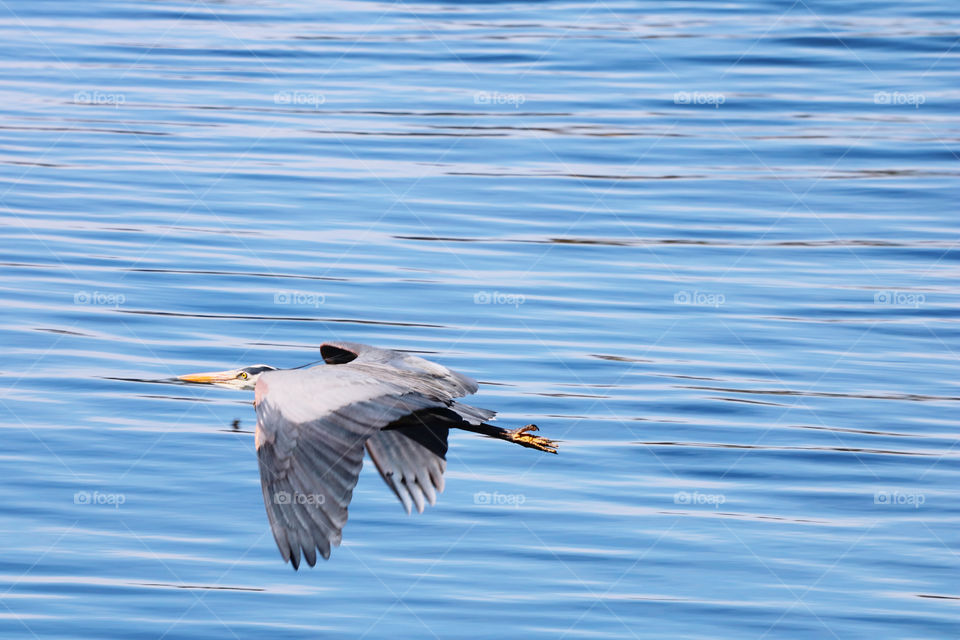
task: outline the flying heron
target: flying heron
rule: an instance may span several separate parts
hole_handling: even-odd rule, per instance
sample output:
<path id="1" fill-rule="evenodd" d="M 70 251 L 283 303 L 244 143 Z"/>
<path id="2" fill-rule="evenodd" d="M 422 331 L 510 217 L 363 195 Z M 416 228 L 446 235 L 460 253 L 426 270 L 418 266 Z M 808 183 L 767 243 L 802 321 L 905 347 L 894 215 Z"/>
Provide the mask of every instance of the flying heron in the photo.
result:
<path id="1" fill-rule="evenodd" d="M 475 380 L 428 360 L 410 354 L 348 342 L 330 342 L 319 347 L 323 364 L 306 368 L 280 370 L 268 365 L 256 365 L 228 371 L 180 375 L 179 380 L 254 391 L 257 420 L 255 439 L 264 501 L 271 529 L 283 559 L 298 569 L 302 557 L 313 567 L 318 553 L 327 560 L 332 546 L 340 544 L 350 502 L 366 450 L 385 482 L 394 492 L 409 515 L 414 505 L 419 513 L 443 490 L 449 428 L 462 429 L 556 454 L 556 442 L 532 434 L 539 429 L 533 424 L 510 430 L 486 424 L 496 412 L 463 404 L 454 399 L 477 392 Z"/>

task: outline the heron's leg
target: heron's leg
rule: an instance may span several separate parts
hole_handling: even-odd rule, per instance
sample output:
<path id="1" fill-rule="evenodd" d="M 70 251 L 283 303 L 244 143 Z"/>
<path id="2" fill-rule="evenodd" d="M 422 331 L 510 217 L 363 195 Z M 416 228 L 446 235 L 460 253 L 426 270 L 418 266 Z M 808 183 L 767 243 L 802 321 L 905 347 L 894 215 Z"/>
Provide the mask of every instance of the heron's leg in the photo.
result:
<path id="1" fill-rule="evenodd" d="M 530 432 L 538 431 L 538 426 L 531 424 L 510 430 L 497 427 L 487 424 L 473 425 L 465 423 L 456 426 L 459 428 L 509 442 L 513 442 L 522 446 L 556 454 L 557 450 L 557 442 L 549 439 L 534 435 Z"/>

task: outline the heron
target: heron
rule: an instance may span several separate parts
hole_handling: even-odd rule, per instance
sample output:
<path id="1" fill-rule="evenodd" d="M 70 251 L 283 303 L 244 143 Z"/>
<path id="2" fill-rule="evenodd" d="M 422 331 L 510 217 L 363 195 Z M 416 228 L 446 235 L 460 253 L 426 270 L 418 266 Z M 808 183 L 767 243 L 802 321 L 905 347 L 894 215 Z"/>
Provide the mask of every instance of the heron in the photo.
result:
<path id="1" fill-rule="evenodd" d="M 320 346 L 321 364 L 285 370 L 262 364 L 225 371 L 179 375 L 181 381 L 255 392 L 256 427 L 255 438 L 263 497 L 271 530 L 284 561 L 299 569 L 301 557 L 313 568 L 318 552 L 325 560 L 330 558 L 331 547 L 340 545 L 350 503 L 366 451 L 386 484 L 391 488 L 408 514 L 415 508 L 420 514 L 443 490 L 449 429 L 457 428 L 556 454 L 557 442 L 534 434 L 539 428 L 532 423 L 515 429 L 504 429 L 488 424 L 496 412 L 463 404 L 455 399 L 478 392 L 476 380 L 416 355 L 349 342 L 326 342 Z"/>

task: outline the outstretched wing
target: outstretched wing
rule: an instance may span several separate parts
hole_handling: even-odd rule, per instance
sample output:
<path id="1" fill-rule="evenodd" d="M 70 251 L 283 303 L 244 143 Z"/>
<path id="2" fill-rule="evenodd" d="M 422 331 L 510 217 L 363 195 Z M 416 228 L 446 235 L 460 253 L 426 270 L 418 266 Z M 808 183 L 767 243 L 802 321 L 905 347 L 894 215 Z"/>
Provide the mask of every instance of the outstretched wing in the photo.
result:
<path id="1" fill-rule="evenodd" d="M 258 380 L 256 406 L 258 419 L 256 441 L 264 501 L 274 538 L 284 559 L 298 568 L 302 554 L 310 566 L 315 565 L 317 549 L 324 558 L 329 558 L 331 545 L 339 545 L 349 503 L 359 475 L 366 440 L 384 426 L 406 415 L 428 407 L 443 405 L 442 401 L 381 382 L 362 372 L 345 372 L 333 367 L 319 367 L 303 371 L 280 371 L 263 373 Z"/>
<path id="2" fill-rule="evenodd" d="M 463 420 L 472 422 L 488 418 L 494 413 L 458 404 L 453 399 L 477 391 L 473 379 L 413 355 L 351 343 L 327 343 L 320 348 L 326 365 L 300 370 L 271 371 L 261 374 L 256 386 L 257 429 L 256 440 L 264 500 L 274 537 L 283 557 L 297 569 L 302 555 L 312 567 L 316 561 L 316 550 L 328 559 L 331 545 L 339 545 L 350 499 L 361 469 L 365 444 L 386 483 L 393 489 L 409 511 L 411 499 L 422 511 L 424 498 L 432 504 L 436 490 L 442 490 L 447 428 Z M 442 435 L 442 453 L 423 436 L 424 420 L 408 421 L 438 411 L 444 415 L 432 424 L 438 431 L 430 431 L 436 439 Z"/>
<path id="3" fill-rule="evenodd" d="M 453 399 L 477 392 L 477 384 L 473 379 L 435 363 L 411 354 L 349 342 L 333 342 L 321 345 L 321 354 L 326 364 L 366 372 L 379 379 L 390 380 L 423 394 L 443 400 L 447 408 L 425 410 L 405 417 L 376 434 L 367 441 L 367 450 L 385 483 L 394 491 L 408 514 L 414 506 L 422 513 L 426 503 L 435 504 L 437 493 L 443 491 L 448 429 L 462 423 L 479 424 L 494 417 L 495 412 L 462 404 Z"/>
<path id="4" fill-rule="evenodd" d="M 365 371 L 378 380 L 397 384 L 411 391 L 416 391 L 441 400 L 448 404 L 456 398 L 475 393 L 478 389 L 476 381 L 469 377 L 449 369 L 441 365 L 412 354 L 355 343 L 345 342 L 332 342 L 321 345 L 321 356 L 328 365 L 335 365 L 338 370 Z"/>

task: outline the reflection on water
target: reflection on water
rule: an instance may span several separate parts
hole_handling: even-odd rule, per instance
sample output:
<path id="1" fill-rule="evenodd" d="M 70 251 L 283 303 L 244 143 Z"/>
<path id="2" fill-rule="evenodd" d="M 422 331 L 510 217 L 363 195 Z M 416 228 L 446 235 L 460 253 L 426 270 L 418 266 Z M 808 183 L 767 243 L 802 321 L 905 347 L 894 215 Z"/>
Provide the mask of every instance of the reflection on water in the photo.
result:
<path id="1" fill-rule="evenodd" d="M 958 358 L 957 17 L 946 2 L 678 4 L 614 2 L 480 3 L 103 2 L 93 6 L 51 0 L 0 4 L 0 253 L 4 358 L 0 367 L 0 425 L 4 427 L 0 625 L 5 638 L 227 638 L 501 636 L 588 638 L 956 637 L 958 627 Z M 465 433 L 451 436 L 446 489 L 436 508 L 407 519 L 370 465 L 362 472 L 341 553 L 310 572 L 282 570 L 265 522 L 248 398 L 169 384 L 180 373 L 266 362 L 286 368 L 317 360 L 318 344 L 339 338 L 420 353 L 483 381 L 476 405 L 497 408 L 504 426 L 533 422 L 563 442 L 560 456 L 539 456 Z"/>

